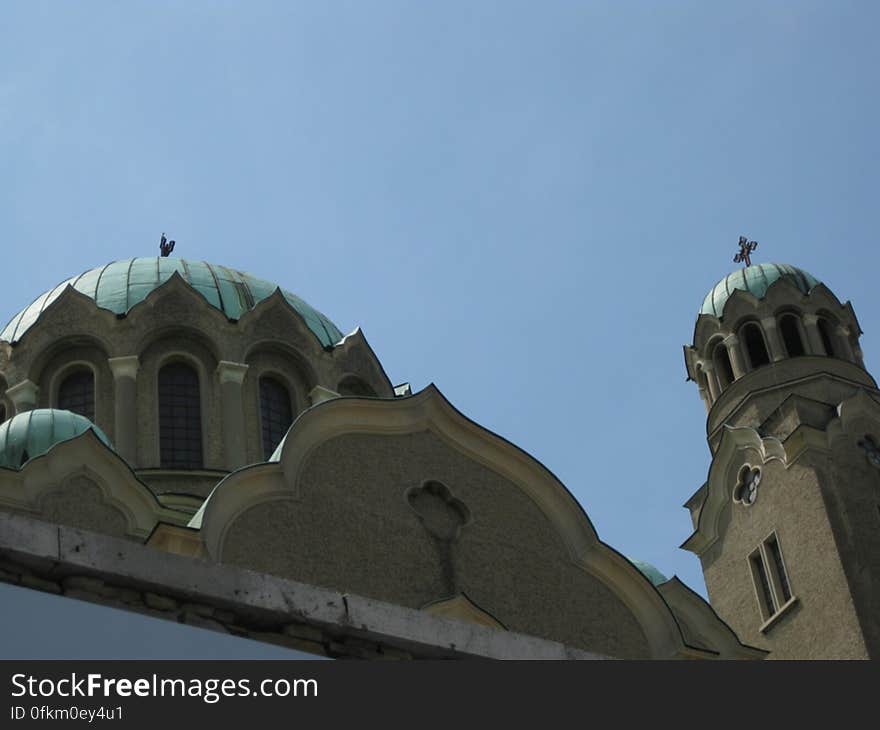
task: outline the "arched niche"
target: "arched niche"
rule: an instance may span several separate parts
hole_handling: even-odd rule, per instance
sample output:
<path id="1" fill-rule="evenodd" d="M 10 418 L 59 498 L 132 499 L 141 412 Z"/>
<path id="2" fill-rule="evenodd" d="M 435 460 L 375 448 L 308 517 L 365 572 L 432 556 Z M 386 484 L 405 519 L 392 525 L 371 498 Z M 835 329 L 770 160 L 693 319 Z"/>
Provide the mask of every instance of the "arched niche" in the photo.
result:
<path id="1" fill-rule="evenodd" d="M 256 462 L 265 460 L 268 446 L 264 443 L 264 413 L 263 403 L 266 393 L 261 391 L 261 382 L 272 381 L 286 391 L 289 401 L 291 423 L 309 404 L 308 393 L 316 383 L 312 368 L 302 355 L 286 344 L 263 341 L 250 348 L 245 357 L 245 362 L 248 366 L 247 374 L 243 383 L 243 403 L 244 407 L 246 448 L 249 461 Z"/>
<path id="2" fill-rule="evenodd" d="M 39 407 L 54 408 L 62 407 L 59 401 L 62 396 L 66 403 L 66 407 L 89 418 L 104 431 L 112 441 L 115 437 L 115 421 L 113 377 L 108 364 L 108 354 L 102 343 L 92 338 L 74 337 L 56 342 L 49 353 L 44 353 L 32 361 L 31 380 L 37 384 L 40 392 Z M 88 396 L 84 384 L 91 379 L 91 407 L 86 403 Z M 76 389 L 79 397 L 73 397 L 70 387 L 76 379 L 81 381 Z"/>

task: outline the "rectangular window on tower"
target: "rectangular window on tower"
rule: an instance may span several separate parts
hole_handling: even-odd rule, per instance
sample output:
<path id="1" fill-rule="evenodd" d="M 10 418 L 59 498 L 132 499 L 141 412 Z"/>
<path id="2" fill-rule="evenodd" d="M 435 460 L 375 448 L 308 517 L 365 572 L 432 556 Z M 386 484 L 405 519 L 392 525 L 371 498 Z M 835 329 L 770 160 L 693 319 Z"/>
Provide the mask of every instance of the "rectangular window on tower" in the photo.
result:
<path id="1" fill-rule="evenodd" d="M 776 622 L 797 600 L 793 593 L 777 535 L 774 531 L 749 555 L 749 564 L 762 624 L 760 628 L 762 632 L 768 631 Z"/>

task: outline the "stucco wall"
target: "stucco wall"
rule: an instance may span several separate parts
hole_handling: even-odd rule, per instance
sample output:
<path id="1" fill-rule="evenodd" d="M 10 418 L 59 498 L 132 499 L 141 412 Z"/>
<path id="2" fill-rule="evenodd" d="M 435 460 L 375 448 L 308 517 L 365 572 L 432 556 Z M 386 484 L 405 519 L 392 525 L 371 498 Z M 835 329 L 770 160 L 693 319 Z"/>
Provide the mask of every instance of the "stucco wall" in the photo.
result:
<path id="1" fill-rule="evenodd" d="M 462 592 L 511 630 L 537 635 L 613 656 L 635 657 L 648 656 L 647 642 L 634 617 L 608 587 L 573 563 L 565 546 L 537 505 L 511 482 L 455 450 L 429 431 L 403 435 L 342 435 L 323 443 L 310 454 L 300 474 L 297 499 L 279 499 L 251 507 L 229 526 L 221 551 L 221 561 L 343 591 L 350 591 L 413 608 Z M 430 479 L 442 482 L 465 507 L 471 518 L 455 541 L 445 541 L 432 535 L 411 506 L 406 494 Z"/>

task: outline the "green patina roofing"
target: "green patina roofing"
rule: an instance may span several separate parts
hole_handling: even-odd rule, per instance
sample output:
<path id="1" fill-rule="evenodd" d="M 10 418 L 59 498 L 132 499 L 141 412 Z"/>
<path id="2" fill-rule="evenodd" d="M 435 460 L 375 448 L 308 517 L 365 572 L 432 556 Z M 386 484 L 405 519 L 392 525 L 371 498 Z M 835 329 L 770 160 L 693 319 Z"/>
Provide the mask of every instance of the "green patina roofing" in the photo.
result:
<path id="1" fill-rule="evenodd" d="M 700 310 L 700 314 L 712 315 L 719 318 L 722 316 L 724 305 L 736 289 L 749 292 L 758 299 L 763 298 L 771 284 L 780 279 L 786 279 L 806 294 L 820 282 L 808 273 L 798 268 L 785 264 L 766 263 L 753 265 L 732 273 L 717 283 L 707 295 Z"/>
<path id="2" fill-rule="evenodd" d="M 664 575 L 654 566 L 646 562 L 631 558 L 626 558 L 647 578 L 649 579 L 654 586 L 656 586 L 666 582 L 669 579 Z"/>
<path id="3" fill-rule="evenodd" d="M 93 431 L 102 442 L 112 448 L 107 436 L 87 418 L 69 411 L 53 409 L 37 409 L 18 414 L 0 425 L 0 467 L 18 469 L 29 460 L 46 453 L 53 445 L 76 437 L 89 430 Z"/>
<path id="4" fill-rule="evenodd" d="M 0 339 L 15 343 L 34 324 L 42 313 L 64 290 L 68 285 L 94 300 L 98 306 L 123 315 L 164 283 L 176 272 L 212 305 L 222 311 L 229 318 L 234 320 L 278 289 L 276 285 L 248 274 L 205 262 L 171 258 L 156 257 L 130 259 L 95 268 L 65 281 L 39 297 L 29 306 L 13 317 L 0 334 Z M 285 299 L 303 318 L 309 328 L 326 348 L 342 340 L 342 333 L 331 321 L 294 294 L 281 289 Z"/>

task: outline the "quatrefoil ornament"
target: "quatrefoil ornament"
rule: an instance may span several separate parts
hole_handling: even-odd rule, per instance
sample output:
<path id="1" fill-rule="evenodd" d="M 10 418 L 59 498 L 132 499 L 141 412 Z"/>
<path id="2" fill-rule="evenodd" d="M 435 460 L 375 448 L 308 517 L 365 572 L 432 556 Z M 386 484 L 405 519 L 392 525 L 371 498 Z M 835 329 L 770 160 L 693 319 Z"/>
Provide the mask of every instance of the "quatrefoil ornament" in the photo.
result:
<path id="1" fill-rule="evenodd" d="M 733 494 L 733 498 L 734 502 L 748 506 L 753 505 L 757 498 L 758 489 L 761 479 L 761 469 L 745 466 L 740 472 Z"/>
<path id="2" fill-rule="evenodd" d="M 866 435 L 863 439 L 858 442 L 858 445 L 865 450 L 867 458 L 870 464 L 877 468 L 880 468 L 880 448 L 872 436 Z"/>

